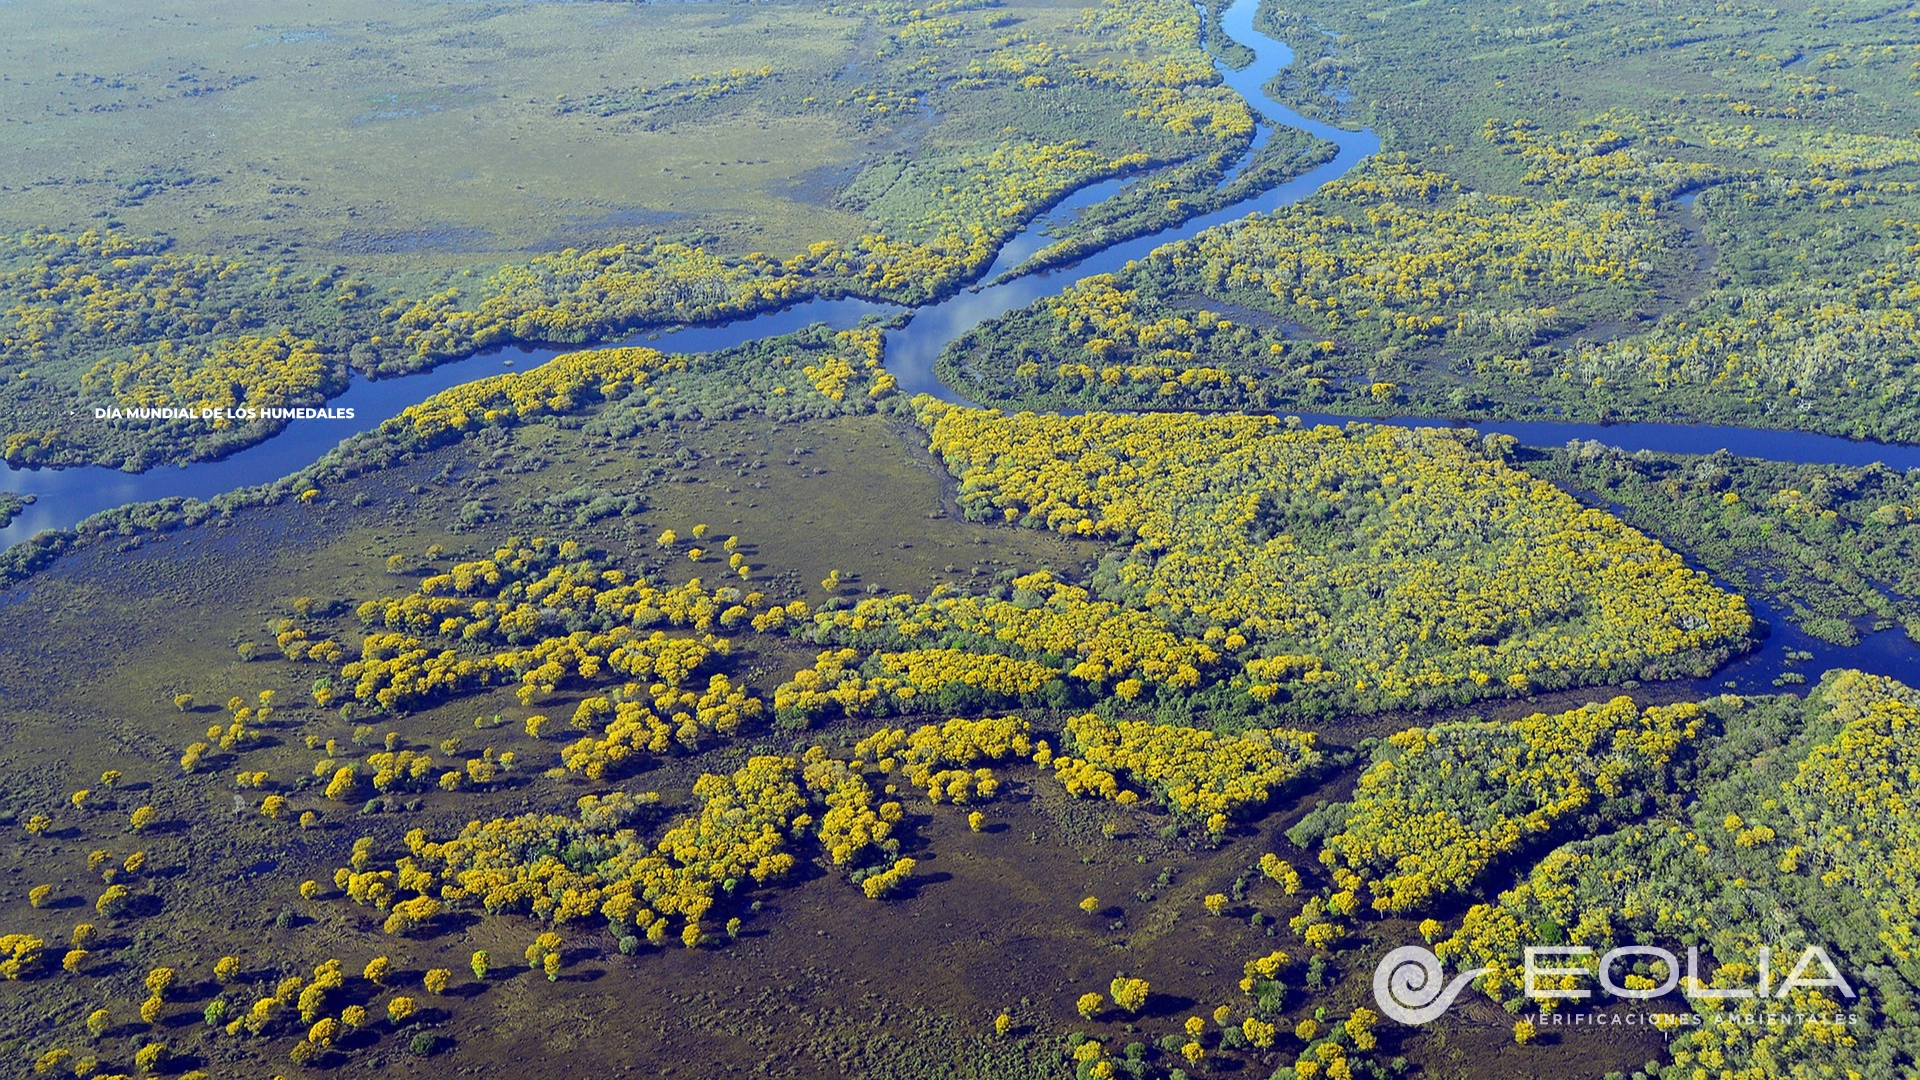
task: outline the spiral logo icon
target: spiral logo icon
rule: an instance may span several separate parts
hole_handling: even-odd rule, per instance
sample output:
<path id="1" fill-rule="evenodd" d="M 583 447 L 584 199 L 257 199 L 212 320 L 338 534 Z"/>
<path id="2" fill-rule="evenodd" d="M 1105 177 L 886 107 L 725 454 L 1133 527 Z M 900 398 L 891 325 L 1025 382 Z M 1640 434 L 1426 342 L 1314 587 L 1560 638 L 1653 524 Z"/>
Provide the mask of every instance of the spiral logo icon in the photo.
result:
<path id="1" fill-rule="evenodd" d="M 1382 959 L 1374 974 L 1373 987 L 1376 1002 L 1382 1014 L 1404 1024 L 1413 1025 L 1425 1024 L 1443 1015 L 1473 980 L 1491 969 L 1482 968 L 1464 972 L 1448 984 L 1440 959 L 1428 949 L 1417 945 L 1408 945 L 1393 950 Z"/>

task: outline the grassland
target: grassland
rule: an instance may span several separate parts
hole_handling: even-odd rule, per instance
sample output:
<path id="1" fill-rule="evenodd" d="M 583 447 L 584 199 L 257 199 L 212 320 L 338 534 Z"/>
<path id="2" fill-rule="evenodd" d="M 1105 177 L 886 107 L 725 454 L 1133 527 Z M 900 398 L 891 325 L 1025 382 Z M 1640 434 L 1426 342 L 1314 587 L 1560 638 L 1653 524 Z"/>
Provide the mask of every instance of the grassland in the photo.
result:
<path id="1" fill-rule="evenodd" d="M 850 230 L 851 219 L 781 189 L 795 176 L 846 167 L 877 144 L 851 117 L 798 107 L 798 98 L 844 69 L 862 34 L 857 20 L 795 5 L 671 8 L 626 4 L 530 4 L 499 8 L 377 3 L 260 12 L 217 0 L 177 7 L 157 18 L 116 3 L 10 6 L 4 89 L 9 138 L 0 162 L 0 216 L 10 231 L 36 224 L 66 232 L 110 219 L 134 234 L 168 236 L 184 250 L 227 255 L 249 252 L 371 270 L 490 266 L 521 252 L 599 246 L 727 225 L 742 250 L 795 248 Z M 681 131 L 566 107 L 734 69 L 757 71 L 769 64 L 780 73 L 740 108 L 680 104 Z"/>

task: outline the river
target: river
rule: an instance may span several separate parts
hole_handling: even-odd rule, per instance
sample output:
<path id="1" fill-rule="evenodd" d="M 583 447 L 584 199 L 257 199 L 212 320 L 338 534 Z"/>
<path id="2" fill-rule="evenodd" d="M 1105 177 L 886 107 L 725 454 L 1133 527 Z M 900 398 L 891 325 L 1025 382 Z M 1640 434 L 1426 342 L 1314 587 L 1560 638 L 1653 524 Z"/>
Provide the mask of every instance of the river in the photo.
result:
<path id="1" fill-rule="evenodd" d="M 1237 0 L 1220 19 L 1220 30 L 1255 53 L 1253 62 L 1238 71 L 1220 65 L 1221 75 L 1269 125 L 1295 128 L 1336 145 L 1332 160 L 1273 188 L 1172 228 L 1110 246 L 1065 267 L 1008 277 L 1049 241 L 1049 230 L 1121 189 L 1129 179 L 1105 180 L 1077 191 L 1008 240 L 978 284 L 942 301 L 911 309 L 864 300 L 818 300 L 730 322 L 645 333 L 627 342 L 684 353 L 724 349 L 822 322 L 843 329 L 870 315 L 910 314 L 905 324 L 886 332 L 886 363 L 903 390 L 967 404 L 934 375 L 934 362 L 948 344 L 985 321 L 1059 292 L 1084 277 L 1117 271 L 1155 248 L 1259 211 L 1270 211 L 1305 199 L 1379 150 L 1380 141 L 1370 130 L 1345 130 L 1299 115 L 1266 95 L 1263 87 L 1293 61 L 1290 48 L 1253 28 L 1257 0 Z M 497 349 L 415 375 L 378 380 L 358 379 L 328 406 L 354 409 L 354 419 L 295 421 L 275 437 L 219 460 L 134 474 L 97 467 L 51 470 L 10 469 L 0 477 L 0 488 L 36 498 L 0 535 L 0 546 L 19 542 L 42 530 L 68 528 L 92 514 L 131 503 L 178 497 L 206 499 L 233 489 L 272 482 L 310 465 L 347 436 L 367 430 L 438 391 L 480 378 L 536 366 L 577 347 Z M 1725 426 L 1643 423 L 1475 422 L 1481 432 L 1510 434 L 1526 445 L 1545 446 L 1590 439 L 1628 449 L 1704 454 L 1725 448 L 1750 457 L 1806 463 L 1862 465 L 1878 461 L 1900 470 L 1920 468 L 1920 446 L 1876 444 L 1814 434 Z M 1871 634 L 1855 648 L 1839 648 L 1802 635 L 1762 603 L 1749 600 L 1775 631 L 1763 649 L 1724 668 L 1707 686 L 1729 681 L 1743 691 L 1771 690 L 1789 649 L 1813 653 L 1815 658 L 1792 668 L 1813 678 L 1829 667 L 1856 666 L 1920 685 L 1920 653 L 1898 630 Z M 1451 426 L 1456 421 L 1424 417 L 1372 418 L 1367 422 Z M 1301 413 L 1306 422 L 1343 423 L 1356 417 Z"/>

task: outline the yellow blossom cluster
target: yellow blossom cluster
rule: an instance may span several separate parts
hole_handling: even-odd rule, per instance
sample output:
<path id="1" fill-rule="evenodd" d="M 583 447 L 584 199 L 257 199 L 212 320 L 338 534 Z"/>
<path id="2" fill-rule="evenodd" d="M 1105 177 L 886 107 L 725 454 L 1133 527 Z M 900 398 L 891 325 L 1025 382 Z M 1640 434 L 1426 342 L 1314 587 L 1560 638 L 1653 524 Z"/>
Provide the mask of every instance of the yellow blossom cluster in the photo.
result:
<path id="1" fill-rule="evenodd" d="M 1223 401 L 1234 391 L 1252 394 L 1261 389 L 1259 379 L 1211 366 L 1170 366 L 1176 362 L 1188 364 L 1195 358 L 1191 350 L 1163 346 L 1155 358 L 1167 363 L 1110 364 L 1098 367 L 1083 363 L 1069 362 L 1058 364 L 1054 372 L 1055 385 L 1064 392 L 1076 393 L 1090 386 L 1112 387 L 1127 384 L 1151 386 L 1159 398 L 1190 402 L 1209 391 L 1219 392 Z M 1160 326 L 1165 325 L 1167 334 L 1183 334 L 1185 318 L 1176 317 L 1143 327 L 1141 336 L 1164 342 Z M 1212 312 L 1198 312 L 1194 322 L 1210 322 L 1214 325 L 1232 325 L 1223 320 L 1208 320 Z M 1110 352 L 1113 347 L 1094 339 L 1087 344 L 1088 351 Z M 1031 371 L 1016 368 L 1016 375 L 1031 377 L 1040 374 L 1036 363 Z"/>
<path id="2" fill-rule="evenodd" d="M 925 707 L 938 709 L 1032 703 L 1060 684 L 1060 671 L 1048 665 L 996 653 L 940 648 L 874 653 L 863 669 L 860 652 L 850 647 L 821 651 L 811 667 L 803 669 L 775 689 L 774 707 L 780 714 L 811 719 L 841 711 L 852 718 L 907 707 L 910 703 L 925 702 Z"/>
<path id="3" fill-rule="evenodd" d="M 521 913 L 556 924 L 599 914 L 617 929 L 661 945 L 673 932 L 668 919 L 680 920 L 679 937 L 691 947 L 702 939 L 702 921 L 715 906 L 744 887 L 784 879 L 796 866 L 793 842 L 812 832 L 834 865 L 848 867 L 868 896 L 877 898 L 898 891 L 913 869 L 913 859 L 901 858 L 892 832 L 905 815 L 898 801 L 878 799 L 864 773 L 893 770 L 904 759 L 915 771 L 954 762 L 967 764 L 1013 756 L 1029 748 L 1024 720 L 955 721 L 914 733 L 884 732 L 863 746 L 889 752 L 884 764 L 857 757 L 851 761 L 835 759 L 815 745 L 800 758 L 757 756 L 731 775 L 705 774 L 693 786 L 700 810 L 668 827 L 656 843 L 644 841 L 634 823 L 659 802 L 656 794 L 583 796 L 576 816 L 534 814 L 471 823 L 452 839 L 436 842 L 419 828 L 406 835 L 407 852 L 385 869 L 374 865 L 372 839 L 356 842 L 353 863 L 336 871 L 335 880 L 349 899 L 389 912 L 387 932 L 402 933 L 428 923 L 447 909 Z"/>
<path id="4" fill-rule="evenodd" d="M 569 353 L 527 371 L 504 374 L 467 383 L 437 393 L 383 424 L 383 431 L 406 432 L 423 444 L 436 445 L 483 427 L 507 426 L 534 416 L 571 412 L 588 401 L 619 398 L 636 387 L 643 387 L 657 374 L 685 367 L 685 359 L 644 348 L 619 348 Z"/>
<path id="5" fill-rule="evenodd" d="M 319 342 L 296 338 L 284 330 L 273 336 L 246 335 L 218 340 L 209 346 L 161 341 L 150 348 L 136 348 L 128 359 L 102 359 L 80 379 L 83 392 L 128 408 L 177 407 L 218 412 L 208 423 L 212 430 L 221 431 L 243 422 L 230 417 L 229 411 L 319 404 L 327 396 L 345 387 L 344 367 L 326 357 Z"/>
<path id="6" fill-rule="evenodd" d="M 967 634 L 985 648 L 1017 647 L 1029 658 L 1072 657 L 1068 676 L 1094 686 L 1132 677 L 1179 686 L 1197 685 L 1203 670 L 1220 658 L 1217 649 L 1172 630 L 1158 615 L 1093 598 L 1086 588 L 1057 581 L 1049 572 L 1040 571 L 1015 578 L 1010 599 L 995 600 L 957 592 L 938 585 L 923 602 L 906 595 L 862 599 L 850 607 L 814 613 L 812 629 L 816 641 L 828 636 L 866 647 L 950 641 L 953 634 Z"/>
<path id="7" fill-rule="evenodd" d="M 45 946 L 45 940 L 29 934 L 14 933 L 0 936 L 0 978 L 10 981 L 19 980 L 31 974 L 38 968 Z"/>
<path id="8" fill-rule="evenodd" d="M 848 716 L 861 716 L 893 686 L 887 684 L 872 686 L 859 674 L 860 653 L 853 648 L 826 650 L 818 654 L 813 665 L 798 672 L 789 680 L 776 687 L 773 702 L 776 711 L 784 715 L 815 717 L 842 710 Z"/>
<path id="9" fill-rule="evenodd" d="M 1206 821 L 1210 832 L 1223 832 L 1227 819 L 1259 810 L 1273 797 L 1316 767 L 1322 759 L 1312 732 L 1254 729 L 1229 737 L 1207 729 L 1142 721 L 1108 721 L 1091 712 L 1070 718 L 1065 727 L 1074 747 L 1089 764 L 1103 770 L 1122 772 L 1155 792 L 1177 813 Z"/>
<path id="10" fill-rule="evenodd" d="M 1139 103 L 1126 116 L 1164 126 L 1179 134 L 1201 133 L 1225 141 L 1240 141 L 1252 135 L 1255 120 L 1244 98 L 1223 84 L 1217 70 L 1200 45 L 1201 29 L 1198 11 L 1175 0 L 1111 0 L 1083 14 L 1075 27 L 1132 54 L 1087 65 L 1073 65 L 1073 75 L 1092 84 L 1125 87 Z"/>
<path id="11" fill-rule="evenodd" d="M 700 750 L 702 732 L 730 739 L 747 723 L 763 715 L 764 703 L 733 684 L 725 674 L 713 674 L 703 693 L 679 688 L 677 682 L 657 681 L 645 692 L 634 682 L 609 697 L 586 698 L 576 708 L 573 725 L 584 730 L 600 729 L 601 736 L 586 735 L 562 751 L 563 767 L 583 773 L 591 780 L 602 780 L 612 766 L 644 754 L 663 756 L 677 747 L 689 752 Z"/>
<path id="12" fill-rule="evenodd" d="M 375 790 L 384 794 L 390 791 L 424 787 L 432 782 L 433 759 L 429 754 L 404 749 L 390 752 L 383 751 L 370 754 L 364 761 L 371 774 Z"/>
<path id="13" fill-rule="evenodd" d="M 1246 962 L 1243 967 L 1243 976 L 1240 986 L 1242 990 L 1249 993 L 1253 992 L 1258 982 L 1277 979 L 1280 973 L 1290 961 L 1290 956 L 1285 951 L 1276 949 L 1266 955 Z"/>
<path id="14" fill-rule="evenodd" d="M 922 398 L 921 414 L 970 511 L 1070 534 L 1132 542 L 1119 583 L 1139 592 L 1149 610 L 1198 620 L 1227 649 L 1316 658 L 1287 689 L 1291 696 L 1327 695 L 1373 707 L 1530 690 L 1641 670 L 1742 643 L 1753 620 L 1743 599 L 1722 592 L 1662 545 L 1512 468 L 1465 437 L 1447 431 L 1366 426 L 1294 430 L 1273 417 L 1166 414 L 1014 415 L 951 406 Z"/>
<path id="15" fill-rule="evenodd" d="M 1117 802 L 1121 805 L 1133 805 L 1140 800 L 1136 792 L 1121 788 L 1115 774 L 1084 760 L 1062 754 L 1051 758 L 1049 764 L 1058 779 L 1069 794 L 1085 798 L 1099 798 Z"/>
<path id="16" fill-rule="evenodd" d="M 457 564 L 449 572 L 427 576 L 413 594 L 367 601 L 358 613 L 371 630 L 360 643 L 358 657 L 340 665 L 358 700 L 393 709 L 502 682 L 517 682 L 526 703 L 573 679 L 590 682 L 615 674 L 677 687 L 711 656 L 726 654 L 729 642 L 706 633 L 711 628 L 748 625 L 752 617 L 748 604 L 759 599 L 726 585 L 708 592 L 697 577 L 678 587 L 660 588 L 588 558 L 577 543 L 539 538 L 511 539 L 490 558 Z M 329 640 L 309 647 L 308 658 L 334 663 L 347 655 Z M 702 637 L 672 636 L 654 626 L 696 629 Z M 474 655 L 475 647 L 496 646 L 496 651 Z"/>
<path id="17" fill-rule="evenodd" d="M 857 379 L 866 382 L 868 398 L 882 397 L 898 384 L 893 375 L 884 371 L 882 364 L 882 333 L 878 328 L 868 327 L 839 332 L 834 339 L 845 355 L 829 357 L 803 367 L 802 372 L 820 393 L 831 401 L 842 402 Z M 860 361 L 861 366 L 855 369 L 854 360 Z"/>
<path id="18" fill-rule="evenodd" d="M 964 650 L 939 648 L 876 654 L 874 658 L 880 671 L 899 685 L 888 687 L 895 696 L 905 698 L 934 693 L 951 684 L 971 687 L 997 698 L 1016 698 L 1033 693 L 1059 678 L 1059 672 L 1041 663 L 989 653 L 977 653 Z"/>
<path id="19" fill-rule="evenodd" d="M 803 780 L 810 793 L 827 807 L 820 815 L 815 833 L 834 866 L 853 866 L 867 861 L 875 850 L 896 851 L 898 846 L 892 837 L 893 830 L 904 818 L 904 808 L 896 801 L 884 801 L 875 806 L 876 794 L 862 773 L 862 763 L 829 758 L 823 748 L 814 745 L 804 754 Z"/>
<path id="20" fill-rule="evenodd" d="M 856 743 L 851 761 L 856 769 L 873 768 L 886 775 L 898 770 L 909 783 L 926 791 L 931 801 L 964 804 L 975 799 L 991 799 L 998 791 L 999 781 L 985 765 L 1030 756 L 1034 748 L 1029 722 L 1017 717 L 970 719 L 954 718 L 939 725 L 927 724 L 910 733 L 900 728 L 883 728 Z"/>
<path id="21" fill-rule="evenodd" d="M 1706 703 L 1729 729 L 1726 741 L 1701 745 L 1701 755 L 1734 767 L 1722 778 L 1710 767 L 1682 805 L 1656 811 L 1652 818 L 1553 850 L 1493 902 L 1475 904 L 1436 950 L 1451 968 L 1488 967 L 1476 985 L 1495 1000 L 1518 1000 L 1524 992 L 1524 948 L 1548 940 L 1590 947 L 1594 954 L 1568 962 L 1587 971 L 1555 980 L 1563 990 L 1593 985 L 1593 958 L 1610 947 L 1666 941 L 1691 933 L 1716 963 L 1613 973 L 1628 989 L 1651 989 L 1677 974 L 1696 1017 L 1669 1026 L 1672 1060 L 1686 1068 L 1742 1078 L 1872 1074 L 1894 1044 L 1877 1018 L 1889 1002 L 1879 986 L 1865 987 L 1852 975 L 1876 953 L 1896 967 L 1911 962 L 1915 937 L 1911 826 L 1902 810 L 1913 786 L 1913 746 L 1920 696 L 1895 680 L 1851 671 L 1830 672 L 1804 699 L 1722 698 Z M 1803 942 L 1827 948 L 1859 996 L 1845 999 L 1831 986 L 1783 987 L 1784 973 Z M 1768 981 L 1763 946 L 1773 949 L 1771 995 L 1753 993 Z M 1803 1015 L 1799 1024 L 1766 1023 L 1787 1009 Z M 1757 738 L 1774 746 L 1756 755 L 1747 740 Z M 1443 928 L 1437 921 L 1421 930 L 1432 941 Z M 1817 963 L 1802 973 L 1816 979 L 1825 974 Z M 1848 1011 L 1877 1019 L 1846 1023 Z"/>
<path id="22" fill-rule="evenodd" d="M 1789 822 L 1808 842 L 1794 849 L 1799 862 L 1827 888 L 1857 889 L 1869 896 L 1887 898 L 1875 905 L 1882 941 L 1903 962 L 1920 955 L 1920 824 L 1910 812 L 1915 788 L 1920 785 L 1920 700 L 1853 671 L 1821 685 L 1821 693 L 1834 719 L 1843 723 L 1836 735 L 1811 749 L 1782 791 Z M 1757 830 L 1742 830 L 1756 839 Z"/>
<path id="23" fill-rule="evenodd" d="M 1646 120 L 1620 110 L 1611 110 L 1578 130 L 1549 133 L 1524 117 L 1510 122 L 1489 118 L 1481 129 L 1482 138 L 1505 153 L 1515 156 L 1528 167 L 1521 182 L 1559 190 L 1583 189 L 1601 194 L 1623 196 L 1643 205 L 1722 178 L 1725 170 L 1715 165 L 1675 158 L 1652 133 Z"/>
<path id="24" fill-rule="evenodd" d="M 729 775 L 705 774 L 694 785 L 702 809 L 668 828 L 656 844 L 645 843 L 629 825 L 658 799 L 617 794 L 583 797 L 577 816 L 533 815 L 471 823 L 450 841 L 432 842 L 421 829 L 407 834 L 408 854 L 395 862 L 393 870 L 340 871 L 337 875 L 351 898 L 395 911 L 409 901 L 392 899 L 403 891 L 450 908 L 522 913 L 557 924 L 598 914 L 659 944 L 669 933 L 668 917 L 681 919 L 681 933 L 699 938 L 700 922 L 720 897 L 750 880 L 760 885 L 787 875 L 796 863 L 788 849 L 809 800 L 799 786 L 796 759 L 761 756 Z M 355 890 L 356 881 L 371 874 L 393 883 L 385 889 Z"/>
<path id="25" fill-rule="evenodd" d="M 1467 310 L 1511 306 L 1533 307 L 1542 288 L 1568 292 L 1642 280 L 1650 272 L 1655 234 L 1647 217 L 1612 200 L 1538 200 L 1463 190 L 1454 180 L 1401 160 L 1373 159 L 1351 176 L 1325 186 L 1314 200 L 1206 232 L 1172 255 L 1209 282 L 1261 292 L 1327 330 L 1372 322 L 1389 335 L 1415 341 L 1445 336 Z"/>
<path id="26" fill-rule="evenodd" d="M 864 878 L 861 883 L 865 895 L 870 899 L 880 899 L 898 891 L 910 876 L 916 865 L 916 860 L 908 857 L 902 857 L 894 862 L 888 869 Z"/>
<path id="27" fill-rule="evenodd" d="M 1320 861 L 1341 873 L 1348 888 L 1363 879 L 1376 910 L 1401 913 L 1471 887 L 1492 863 L 1549 834 L 1562 820 L 1652 781 L 1680 747 L 1700 734 L 1705 711 L 1695 703 L 1639 708 L 1626 696 L 1559 714 L 1537 713 L 1515 722 L 1463 722 L 1408 729 L 1388 738 L 1389 749 L 1359 780 L 1343 830 L 1325 840 Z"/>

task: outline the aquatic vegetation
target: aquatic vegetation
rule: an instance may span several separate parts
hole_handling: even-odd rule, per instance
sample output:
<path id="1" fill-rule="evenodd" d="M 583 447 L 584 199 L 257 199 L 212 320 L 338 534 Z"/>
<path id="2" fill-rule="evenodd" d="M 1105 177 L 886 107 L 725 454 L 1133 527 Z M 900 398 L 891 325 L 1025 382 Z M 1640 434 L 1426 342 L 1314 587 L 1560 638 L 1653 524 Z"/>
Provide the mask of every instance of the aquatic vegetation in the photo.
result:
<path id="1" fill-rule="evenodd" d="M 1910 570 L 1920 559 L 1920 531 L 1910 527 L 1920 516 L 1920 478 L 1875 465 L 1859 468 L 1766 462 L 1727 454 L 1701 455 L 1629 454 L 1588 441 L 1557 449 L 1527 464 L 1533 474 L 1608 500 L 1623 519 L 1648 532 L 1666 537 L 1723 579 L 1790 612 L 1789 618 L 1811 635 L 1840 644 L 1855 644 L 1862 636 L 1855 622 L 1864 618 L 1902 624 L 1920 641 L 1920 583 Z"/>

